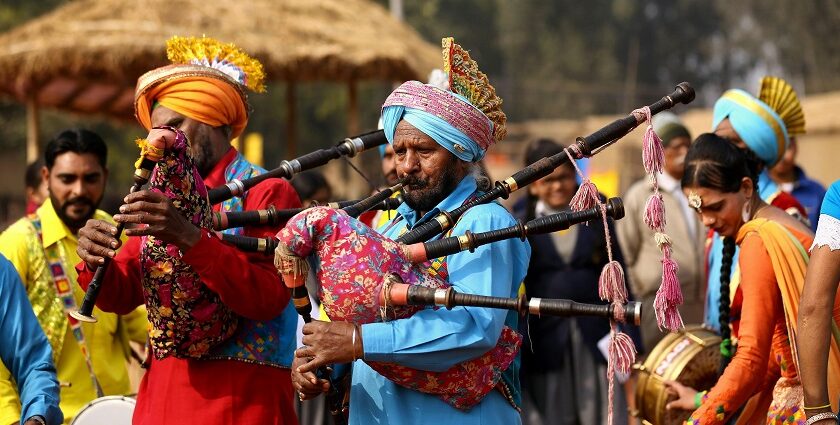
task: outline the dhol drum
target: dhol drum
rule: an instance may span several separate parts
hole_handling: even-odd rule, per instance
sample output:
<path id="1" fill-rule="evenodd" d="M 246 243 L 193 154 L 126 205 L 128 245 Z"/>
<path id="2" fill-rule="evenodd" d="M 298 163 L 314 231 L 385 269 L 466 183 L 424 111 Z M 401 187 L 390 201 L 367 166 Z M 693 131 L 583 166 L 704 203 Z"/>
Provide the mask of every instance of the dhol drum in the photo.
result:
<path id="1" fill-rule="evenodd" d="M 105 396 L 94 400 L 89 403 L 75 416 L 70 425 L 131 425 L 136 402 L 133 398 L 122 396 Z"/>
<path id="2" fill-rule="evenodd" d="M 634 365 L 633 369 L 637 377 L 637 382 L 635 396 L 638 416 L 645 425 L 673 425 L 682 424 L 690 415 L 690 411 L 676 409 L 666 410 L 667 403 L 675 399 L 675 396 L 668 393 L 664 381 L 669 380 L 676 381 L 701 391 L 710 389 L 717 380 L 721 360 L 719 346 L 721 339 L 716 333 L 699 325 L 692 325 L 679 332 L 668 334 L 655 346 L 642 365 Z"/>

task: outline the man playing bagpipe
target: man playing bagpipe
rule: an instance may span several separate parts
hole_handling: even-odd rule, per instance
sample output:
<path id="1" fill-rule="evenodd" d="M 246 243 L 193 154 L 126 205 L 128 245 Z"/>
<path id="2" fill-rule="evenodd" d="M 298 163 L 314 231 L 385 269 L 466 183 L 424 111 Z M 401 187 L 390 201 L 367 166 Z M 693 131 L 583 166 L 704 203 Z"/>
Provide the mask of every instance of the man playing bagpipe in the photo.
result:
<path id="1" fill-rule="evenodd" d="M 297 315 L 288 302 L 289 295 L 272 266 L 270 258 L 258 253 L 247 254 L 221 241 L 210 229 L 210 210 L 206 188 L 220 186 L 235 179 L 246 179 L 265 171 L 247 161 L 229 143 L 243 132 L 248 120 L 247 88 L 260 91 L 264 77 L 261 65 L 234 46 L 206 38 L 172 38 L 168 44 L 168 56 L 175 64 L 152 70 L 139 78 L 135 99 L 136 117 L 150 133 L 142 145 L 144 150 L 163 144 L 165 152 L 149 182 L 152 189 L 129 193 L 115 221 L 138 225 L 125 231 L 130 240 L 117 252 L 116 227 L 100 221 L 89 221 L 79 234 L 80 283 L 86 286 L 106 256 L 114 263 L 107 269 L 97 305 L 105 311 L 123 312 L 145 303 L 149 311 L 151 362 L 139 390 L 133 424 L 176 423 L 229 424 L 296 424 L 289 370 L 295 345 Z M 216 211 L 230 211 L 300 207 L 299 198 L 287 181 L 271 177 L 239 196 L 212 207 Z M 273 226 L 248 226 L 238 231 L 248 236 L 269 236 L 277 232 Z"/>
<path id="2" fill-rule="evenodd" d="M 457 307 L 450 309 L 424 309 L 409 317 L 357 326 L 349 322 L 311 322 L 304 327 L 303 347 L 297 350 L 293 371 L 293 384 L 304 400 L 328 390 L 327 382 L 317 379 L 314 373 L 319 366 L 354 361 L 350 394 L 350 424 L 387 423 L 391 424 L 436 422 L 499 424 L 519 423 L 518 357 L 506 366 L 495 388 L 469 407 L 459 403 L 459 393 L 449 396 L 433 395 L 434 387 L 451 387 L 470 392 L 473 381 L 452 382 L 444 372 L 439 381 L 425 380 L 422 386 L 398 384 L 373 369 L 369 363 L 389 364 L 421 371 L 442 372 L 462 363 L 486 356 L 508 330 L 516 327 L 517 313 L 487 308 Z M 385 134 L 394 149 L 398 176 L 403 182 L 404 203 L 398 208 L 396 217 L 380 229 L 385 237 L 394 239 L 434 217 L 438 212 L 454 210 L 489 188 L 486 179 L 476 178 L 477 164 L 491 144 L 499 141 L 505 136 L 505 114 L 500 110 L 501 100 L 466 52 L 449 38 L 443 40 L 445 69 L 449 77 L 449 90 L 444 90 L 415 81 L 406 82 L 391 93 L 382 108 Z M 514 298 L 528 266 L 530 248 L 526 241 L 510 239 L 426 262 L 430 274 L 447 280 L 458 292 Z M 498 203 L 473 206 L 459 219 L 450 233 L 454 235 L 499 229 L 516 224 L 511 215 Z M 360 229 L 359 238 L 366 238 L 365 229 Z M 357 255 L 363 255 L 366 249 L 361 247 Z"/>

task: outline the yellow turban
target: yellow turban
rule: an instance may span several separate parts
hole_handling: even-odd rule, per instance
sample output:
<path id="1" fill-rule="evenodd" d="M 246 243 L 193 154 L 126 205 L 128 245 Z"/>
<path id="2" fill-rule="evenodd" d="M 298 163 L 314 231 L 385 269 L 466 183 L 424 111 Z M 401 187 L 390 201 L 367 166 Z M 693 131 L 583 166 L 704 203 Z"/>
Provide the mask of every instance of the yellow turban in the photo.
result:
<path id="1" fill-rule="evenodd" d="M 152 108 L 155 102 L 185 116 L 214 127 L 229 125 L 232 130 L 232 137 L 238 137 L 247 125 L 248 113 L 244 93 L 241 87 L 226 75 L 211 68 L 191 65 L 172 65 L 152 71 L 139 78 L 135 99 L 135 113 L 138 120 L 146 129 L 150 129 Z"/>

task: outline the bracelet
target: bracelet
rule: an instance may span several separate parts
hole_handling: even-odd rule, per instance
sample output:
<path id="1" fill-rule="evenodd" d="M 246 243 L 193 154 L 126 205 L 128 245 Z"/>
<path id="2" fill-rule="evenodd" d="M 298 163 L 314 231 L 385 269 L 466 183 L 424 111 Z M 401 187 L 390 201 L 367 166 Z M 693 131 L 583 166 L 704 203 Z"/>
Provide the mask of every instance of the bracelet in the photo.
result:
<path id="1" fill-rule="evenodd" d="M 701 407 L 704 398 L 708 391 L 702 391 L 696 393 L 694 399 L 695 408 L 697 408 Z"/>
<path id="2" fill-rule="evenodd" d="M 811 425 L 817 422 L 827 419 L 831 419 L 838 420 L 838 415 L 832 412 L 823 412 L 810 417 L 806 420 L 806 425 Z"/>
<path id="3" fill-rule="evenodd" d="M 803 407 L 804 410 L 817 410 L 827 408 L 831 408 L 831 404 L 830 403 L 828 404 L 824 404 L 826 405 L 812 407 L 804 406 Z"/>
<path id="4" fill-rule="evenodd" d="M 355 349 L 356 341 L 356 336 L 357 330 L 354 323 L 353 327 L 351 343 L 353 361 L 357 360 L 356 355 L 356 347 Z"/>
<path id="5" fill-rule="evenodd" d="M 360 359 L 364 357 L 364 353 L 357 357 L 356 341 L 357 337 L 357 333 L 359 334 L 359 338 L 361 341 L 361 331 L 358 324 L 353 324 L 353 328 L 351 344 L 352 348 L 353 355 L 353 361 Z"/>

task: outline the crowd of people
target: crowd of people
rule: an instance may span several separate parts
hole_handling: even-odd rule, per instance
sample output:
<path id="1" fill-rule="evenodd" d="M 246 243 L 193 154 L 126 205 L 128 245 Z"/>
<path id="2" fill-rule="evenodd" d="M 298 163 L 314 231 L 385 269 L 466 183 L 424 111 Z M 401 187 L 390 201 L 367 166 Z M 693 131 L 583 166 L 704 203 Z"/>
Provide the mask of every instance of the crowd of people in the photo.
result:
<path id="1" fill-rule="evenodd" d="M 207 191 L 266 173 L 230 145 L 246 128 L 249 116 L 248 91 L 262 90 L 261 65 L 236 47 L 207 38 L 173 38 L 168 45 L 170 64 L 140 76 L 135 93 L 136 118 L 148 132 L 142 154 L 160 161 L 149 187 L 126 194 L 116 216 L 99 210 L 108 176 L 106 143 L 94 132 L 76 128 L 61 132 L 47 144 L 43 158 L 26 172 L 28 213 L 0 235 L 0 424 L 67 424 L 100 398 L 131 393 L 126 365 L 133 341 L 147 347 L 131 423 L 272 424 L 322 423 L 393 424 L 450 421 L 467 424 L 559 424 L 636 423 L 635 375 L 615 372 L 614 337 L 626 333 L 640 363 L 666 335 L 656 314 L 663 279 L 662 234 L 644 225 L 652 199 L 661 199 L 682 299 L 681 316 L 685 324 L 701 324 L 721 335 L 719 377 L 711 388 L 694 388 L 677 381 L 664 381 L 671 411 L 683 411 L 688 424 L 836 424 L 840 385 L 840 180 L 825 190 L 796 164 L 797 135 L 805 133 L 805 120 L 796 95 L 779 99 L 772 87 L 787 87 L 783 80 L 767 76 L 758 97 L 733 88 L 716 101 L 711 131 L 694 138 L 676 115 L 664 111 L 651 124 L 662 143 L 662 172 L 634 183 L 623 197 L 625 217 L 494 242 L 410 266 L 417 276 L 450 286 L 460 293 L 512 299 L 521 296 L 608 305 L 602 290 L 604 271 L 616 264 L 626 269 L 618 291 L 643 304 L 639 327 L 604 317 L 521 316 L 514 311 L 471 306 L 426 307 L 406 316 L 388 316 L 395 299 L 388 283 L 363 281 L 395 270 L 342 278 L 358 291 L 382 287 L 383 301 L 349 308 L 372 310 L 380 319 L 367 324 L 333 320 L 323 306 L 306 325 L 297 313 L 310 305 L 293 298 L 283 279 L 306 268 L 306 286 L 315 306 L 340 304 L 347 294 L 326 290 L 319 258 L 334 254 L 374 269 L 383 265 L 381 258 L 365 258 L 373 228 L 387 252 L 397 252 L 395 241 L 430 221 L 446 226 L 440 237 L 477 234 L 572 210 L 584 181 L 570 161 L 530 184 L 510 212 L 497 201 L 474 205 L 458 217 L 439 215 L 466 205 L 493 188 L 481 161 L 488 149 L 505 138 L 506 118 L 495 90 L 468 54 L 450 38 L 444 39 L 444 83 L 404 82 L 383 101 L 381 126 L 388 143 L 380 147 L 384 186 L 402 185 L 397 209 L 364 214 L 348 234 L 320 251 L 350 246 L 352 252 L 321 252 L 290 272 L 281 260 L 231 244 L 229 237 L 279 239 L 284 224 L 253 224 L 216 231 L 212 214 L 318 206 L 333 200 L 329 183 L 316 169 L 297 174 L 291 181 L 270 177 L 213 206 L 207 201 Z M 528 144 L 524 166 L 571 151 L 547 137 Z M 92 324 L 73 315 L 92 285 L 100 285 Z M 484 379 L 493 387 L 473 396 Z M 516 356 L 503 362 L 505 349 Z"/>

